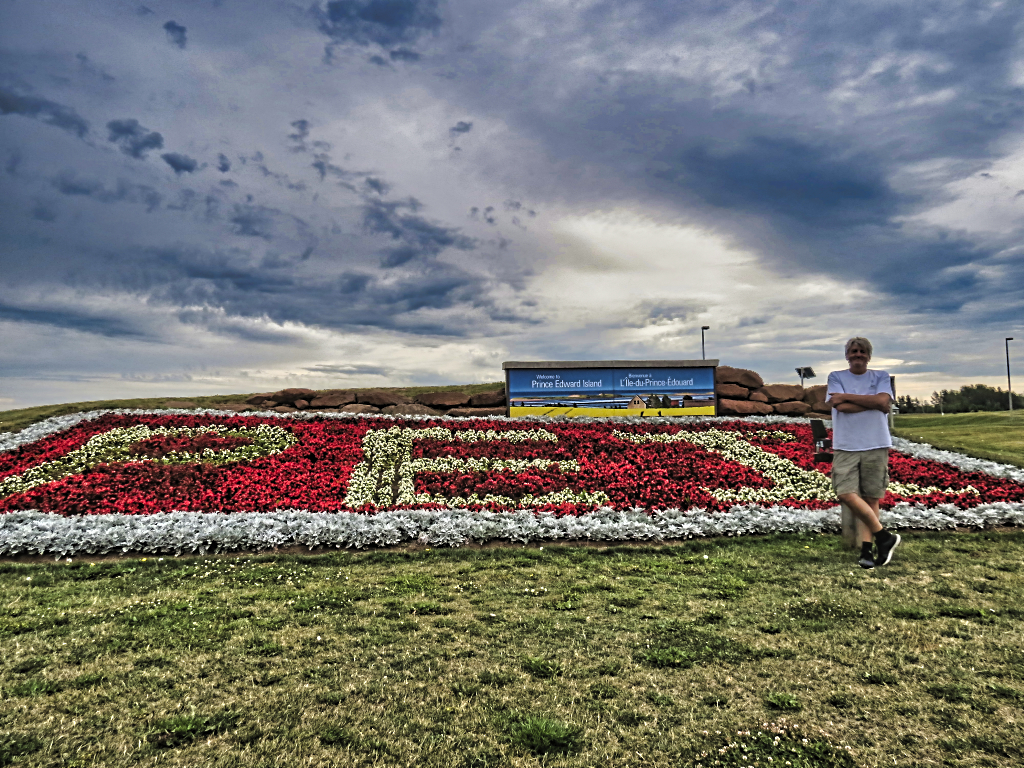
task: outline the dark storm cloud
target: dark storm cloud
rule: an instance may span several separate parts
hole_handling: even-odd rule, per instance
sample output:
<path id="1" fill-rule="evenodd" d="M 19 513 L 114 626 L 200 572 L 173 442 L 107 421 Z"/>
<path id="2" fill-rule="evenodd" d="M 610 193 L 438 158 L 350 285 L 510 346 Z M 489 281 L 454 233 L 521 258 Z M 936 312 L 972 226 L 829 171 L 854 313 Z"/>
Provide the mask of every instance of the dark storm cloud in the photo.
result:
<path id="1" fill-rule="evenodd" d="M 422 57 L 420 54 L 412 50 L 402 48 L 390 51 L 389 58 L 393 61 L 403 61 L 412 62 L 419 61 Z"/>
<path id="2" fill-rule="evenodd" d="M 82 71 L 98 77 L 107 82 L 112 82 L 116 79 L 105 71 L 96 67 L 83 52 L 78 52 L 75 57 L 79 64 Z"/>
<path id="3" fill-rule="evenodd" d="M 473 206 L 470 210 L 469 217 L 474 220 L 481 220 L 490 225 L 497 225 L 497 220 L 493 214 L 495 208 L 492 206 L 487 206 L 481 210 L 478 206 Z"/>
<path id="4" fill-rule="evenodd" d="M 437 0 L 331 0 L 324 6 L 315 6 L 314 12 L 319 22 L 320 30 L 337 42 L 350 42 L 362 45 L 374 43 L 386 47 L 415 40 L 425 34 L 437 31 L 442 26 Z"/>
<path id="5" fill-rule="evenodd" d="M 635 19 L 621 27 L 620 3 L 591 3 L 584 17 L 560 16 L 543 43 L 530 47 L 509 25 L 487 25 L 510 33 L 510 45 L 460 49 L 461 71 L 481 73 L 450 80 L 464 109 L 497 117 L 541 146 L 546 157 L 559 158 L 560 193 L 580 210 L 604 208 L 611 200 L 681 212 L 689 224 L 722 234 L 785 272 L 811 271 L 908 299 L 908 308 L 930 313 L 985 300 L 985 291 L 1024 291 L 1024 283 L 987 281 L 966 267 L 980 263 L 1017 238 L 1009 221 L 1003 234 L 946 232 L 954 246 L 926 228 L 907 225 L 906 219 L 949 199 L 944 184 L 975 173 L 1001 156 L 1024 120 L 1024 90 L 1017 82 L 1017 33 L 1024 16 L 1019 5 L 976 6 L 944 1 L 928 6 L 778 3 L 733 23 L 725 11 L 702 4 L 641 4 Z M 525 2 L 510 9 L 508 17 L 539 23 L 545 13 Z M 595 63 L 583 65 L 572 48 L 586 34 Z M 619 43 L 637 56 L 625 69 L 617 58 Z M 535 87 L 545 77 L 558 78 L 560 94 Z M 470 217 L 496 223 L 494 212 L 478 207 Z M 943 169 L 930 178 L 912 170 L 922 164 Z"/>
<path id="6" fill-rule="evenodd" d="M 146 338 L 150 335 L 143 331 L 132 321 L 69 309 L 20 307 L 0 301 L 0 319 L 17 322 L 34 324 L 67 329 L 88 334 L 114 338 Z"/>
<path id="7" fill-rule="evenodd" d="M 274 229 L 273 220 L 276 210 L 256 205 L 248 205 L 236 204 L 230 220 L 235 234 L 247 237 L 255 237 L 267 240 L 272 239 Z"/>
<path id="8" fill-rule="evenodd" d="M 301 275 L 292 268 L 293 262 L 257 259 L 247 250 L 213 251 L 183 248 L 163 248 L 156 250 L 122 255 L 127 269 L 117 274 L 131 273 L 132 279 L 123 278 L 130 290 L 147 292 L 152 302 L 192 308 L 191 323 L 207 315 L 205 308 L 221 319 L 225 316 L 334 328 L 364 326 L 422 334 L 471 335 L 483 315 L 507 323 L 513 316 L 493 305 L 489 297 L 490 282 L 451 265 L 433 262 L 385 278 L 377 272 L 348 270 Z M 459 309 L 455 318 L 425 320 L 418 312 Z M 270 337 L 281 343 L 290 343 L 288 336 L 275 331 Z M 266 333 L 256 328 L 245 327 L 231 334 Z"/>
<path id="9" fill-rule="evenodd" d="M 186 48 L 187 42 L 187 28 L 172 20 L 164 23 L 163 28 L 166 32 L 168 40 L 174 45 L 181 49 Z"/>
<path id="10" fill-rule="evenodd" d="M 368 232 L 387 235 L 392 239 L 402 241 L 402 245 L 386 250 L 382 260 L 382 266 L 390 268 L 402 265 L 417 259 L 430 259 L 450 247 L 462 250 L 471 250 L 477 247 L 477 241 L 460 233 L 458 229 L 433 223 L 418 214 L 421 204 L 414 197 L 403 201 L 389 202 L 368 198 L 363 207 L 363 226 Z"/>
<path id="11" fill-rule="evenodd" d="M 737 211 L 747 211 L 791 218 L 807 223 L 827 223 L 831 226 L 883 222 L 891 215 L 897 201 L 874 157 L 842 159 L 842 153 L 834 149 L 818 147 L 795 138 L 751 136 L 741 147 L 717 149 L 712 143 L 690 147 L 665 162 L 671 169 L 652 172 L 655 177 L 679 184 L 711 206 Z"/>
<path id="12" fill-rule="evenodd" d="M 231 167 L 231 163 L 228 157 L 222 153 L 218 155 L 218 163 L 217 168 L 221 173 L 225 173 L 229 171 Z"/>
<path id="13" fill-rule="evenodd" d="M 393 374 L 395 369 L 391 367 L 378 365 L 366 364 L 321 364 L 303 369 L 316 374 L 339 375 L 349 376 L 360 375 L 372 375 L 387 376 Z"/>
<path id="14" fill-rule="evenodd" d="M 49 205 L 42 202 L 37 202 L 34 206 L 31 214 L 33 219 L 45 222 L 54 222 L 57 218 L 57 212 Z"/>
<path id="15" fill-rule="evenodd" d="M 373 177 L 367 177 L 364 182 L 365 185 L 368 190 L 374 193 L 382 196 L 387 194 L 390 189 L 390 185 L 380 179 Z"/>
<path id="16" fill-rule="evenodd" d="M 290 125 L 294 129 L 294 133 L 289 134 L 288 137 L 293 143 L 291 150 L 294 152 L 303 152 L 307 151 L 306 140 L 310 132 L 310 124 L 308 120 L 302 119 L 293 121 Z"/>
<path id="17" fill-rule="evenodd" d="M 350 171 L 332 163 L 330 155 L 324 151 L 314 155 L 314 162 L 310 164 L 318 173 L 320 181 L 324 181 L 328 175 L 338 180 L 339 185 L 353 192 L 358 192 L 357 182 L 361 179 L 365 179 L 368 175 L 366 172 Z"/>
<path id="18" fill-rule="evenodd" d="M 689 302 L 683 302 L 659 300 L 648 300 L 637 303 L 630 313 L 635 325 L 649 325 L 681 320 L 691 320 L 708 310 L 707 305 L 700 305 Z"/>
<path id="19" fill-rule="evenodd" d="M 464 134 L 470 132 L 473 126 L 473 122 L 459 121 L 456 125 L 450 128 L 449 131 L 452 135 Z"/>
<path id="20" fill-rule="evenodd" d="M 0 86 L 0 115 L 19 115 L 40 120 L 43 122 L 74 134 L 81 138 L 85 137 L 89 129 L 89 123 L 77 113 L 74 109 L 43 98 L 17 94 Z"/>
<path id="21" fill-rule="evenodd" d="M 189 156 L 178 153 L 165 153 L 160 156 L 172 169 L 177 176 L 183 173 L 193 173 L 198 167 L 198 162 Z"/>
<path id="22" fill-rule="evenodd" d="M 19 167 L 23 159 L 23 157 L 19 151 L 15 150 L 12 150 L 9 155 L 7 161 L 4 166 L 5 173 L 11 176 L 17 176 Z"/>
<path id="23" fill-rule="evenodd" d="M 149 151 L 163 148 L 164 143 L 162 135 L 141 126 L 137 119 L 119 119 L 107 122 L 108 140 L 118 144 L 121 150 L 125 154 L 138 159 L 144 159 Z"/>
<path id="24" fill-rule="evenodd" d="M 53 185 L 62 195 L 88 197 L 103 203 L 125 202 L 145 204 L 148 213 L 158 209 L 164 198 L 156 189 L 147 185 L 136 184 L 119 179 L 115 187 L 109 190 L 100 180 L 78 177 L 73 171 L 64 171 L 51 181 Z"/>

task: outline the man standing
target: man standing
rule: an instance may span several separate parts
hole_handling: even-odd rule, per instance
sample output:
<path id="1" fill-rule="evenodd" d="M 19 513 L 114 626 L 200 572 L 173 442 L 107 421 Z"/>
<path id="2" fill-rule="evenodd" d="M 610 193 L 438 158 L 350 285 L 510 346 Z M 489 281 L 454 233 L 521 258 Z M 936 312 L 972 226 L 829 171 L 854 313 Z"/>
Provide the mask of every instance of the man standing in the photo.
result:
<path id="1" fill-rule="evenodd" d="M 873 349 L 869 340 L 855 336 L 847 341 L 845 354 L 850 369 L 830 373 L 827 382 L 828 404 L 832 406 L 833 426 L 833 450 L 832 479 L 835 493 L 865 526 L 859 565 L 864 568 L 883 566 L 889 563 L 901 537 L 884 529 L 879 520 L 879 501 L 884 496 L 888 482 L 888 453 L 892 445 L 887 418 L 891 403 L 891 382 L 888 372 L 868 369 Z M 872 534 L 877 548 L 876 554 L 872 556 Z"/>

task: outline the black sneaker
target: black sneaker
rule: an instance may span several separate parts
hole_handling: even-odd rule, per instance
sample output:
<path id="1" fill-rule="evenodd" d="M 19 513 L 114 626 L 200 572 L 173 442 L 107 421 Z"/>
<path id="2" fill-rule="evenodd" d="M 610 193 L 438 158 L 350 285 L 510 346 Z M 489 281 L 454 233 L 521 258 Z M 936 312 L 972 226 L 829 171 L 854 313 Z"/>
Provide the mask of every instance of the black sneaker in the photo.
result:
<path id="1" fill-rule="evenodd" d="M 858 561 L 858 565 L 862 568 L 866 569 L 870 569 L 875 567 L 875 560 L 869 556 L 862 555 Z"/>
<path id="2" fill-rule="evenodd" d="M 898 547 L 901 542 L 901 536 L 898 534 L 891 534 L 887 540 L 883 542 L 877 543 L 877 549 L 878 553 L 875 562 L 876 565 L 883 566 L 888 564 L 891 560 L 894 550 Z"/>

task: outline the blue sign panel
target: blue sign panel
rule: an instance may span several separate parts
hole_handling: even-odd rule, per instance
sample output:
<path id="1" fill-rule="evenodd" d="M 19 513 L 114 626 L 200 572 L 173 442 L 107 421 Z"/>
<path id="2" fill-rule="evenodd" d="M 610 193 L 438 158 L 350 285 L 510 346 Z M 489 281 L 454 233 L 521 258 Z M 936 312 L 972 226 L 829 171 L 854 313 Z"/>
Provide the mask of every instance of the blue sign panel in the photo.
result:
<path id="1" fill-rule="evenodd" d="M 626 393 L 654 391 L 677 391 L 682 392 L 714 390 L 714 373 L 712 368 L 655 368 L 653 369 L 621 369 L 614 371 L 614 392 Z"/>
<path id="2" fill-rule="evenodd" d="M 597 416 L 658 415 L 711 415 L 715 414 L 714 367 L 679 368 L 599 368 L 531 369 L 517 368 L 508 370 L 508 391 L 510 415 L 584 415 Z"/>
<path id="3" fill-rule="evenodd" d="M 551 394 L 599 394 L 614 391 L 614 372 L 610 369 L 533 369 L 514 369 L 509 371 L 509 392 L 519 396 L 531 396 Z"/>

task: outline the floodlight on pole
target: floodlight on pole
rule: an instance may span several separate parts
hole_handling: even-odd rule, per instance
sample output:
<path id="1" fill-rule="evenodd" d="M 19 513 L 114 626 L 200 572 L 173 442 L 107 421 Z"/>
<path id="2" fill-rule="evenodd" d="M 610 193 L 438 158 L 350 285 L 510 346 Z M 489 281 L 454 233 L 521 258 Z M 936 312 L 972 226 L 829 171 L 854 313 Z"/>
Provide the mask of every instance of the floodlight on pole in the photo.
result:
<path id="1" fill-rule="evenodd" d="M 1013 411 L 1013 396 L 1011 383 L 1010 366 L 1010 361 L 1008 347 L 1008 342 L 1015 339 L 1012 337 L 1006 337 L 1005 340 L 1007 371 L 1008 389 L 1008 395 L 1009 411 Z"/>
<path id="2" fill-rule="evenodd" d="M 709 330 L 710 326 L 701 326 L 701 332 L 702 354 L 702 359 L 706 359 L 705 348 L 705 340 L 704 331 Z"/>
<path id="3" fill-rule="evenodd" d="M 795 369 L 800 377 L 801 386 L 803 387 L 804 379 L 814 378 L 816 375 L 812 367 L 798 367 Z"/>

